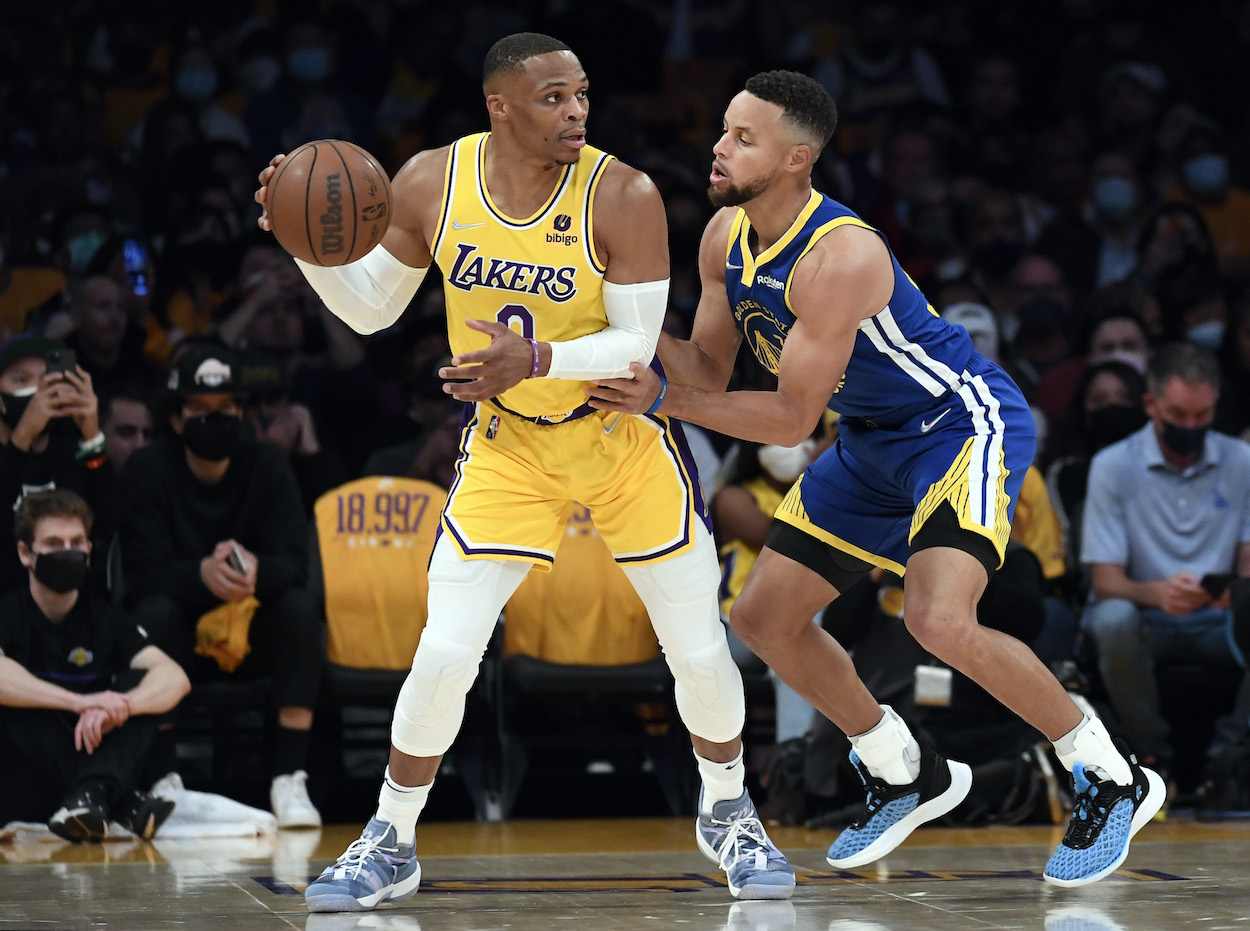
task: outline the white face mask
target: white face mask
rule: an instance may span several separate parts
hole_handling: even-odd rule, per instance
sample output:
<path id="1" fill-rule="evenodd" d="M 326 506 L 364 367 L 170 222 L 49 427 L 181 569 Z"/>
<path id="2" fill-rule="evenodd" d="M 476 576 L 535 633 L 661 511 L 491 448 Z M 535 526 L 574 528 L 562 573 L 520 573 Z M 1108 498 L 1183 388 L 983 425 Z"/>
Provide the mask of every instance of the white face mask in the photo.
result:
<path id="1" fill-rule="evenodd" d="M 791 483 L 800 476 L 814 457 L 816 443 L 808 438 L 795 447 L 785 447 L 773 445 L 762 445 L 758 451 L 759 462 L 768 475 L 776 481 L 782 483 Z"/>

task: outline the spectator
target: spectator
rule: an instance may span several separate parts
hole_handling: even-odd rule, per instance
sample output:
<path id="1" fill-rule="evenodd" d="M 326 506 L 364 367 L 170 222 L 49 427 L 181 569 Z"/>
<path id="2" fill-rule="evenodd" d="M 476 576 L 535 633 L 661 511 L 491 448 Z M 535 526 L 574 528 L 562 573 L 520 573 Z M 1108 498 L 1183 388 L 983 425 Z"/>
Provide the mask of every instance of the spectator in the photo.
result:
<path id="1" fill-rule="evenodd" d="M 114 471 L 119 474 L 132 453 L 150 444 L 154 433 L 152 412 L 146 395 L 129 389 L 123 389 L 102 399 L 100 403 L 101 428 L 105 438 L 105 449 Z"/>
<path id="2" fill-rule="evenodd" d="M 154 392 L 163 380 L 163 372 L 143 355 L 146 336 L 142 328 L 128 319 L 124 302 L 124 291 L 113 278 L 102 274 L 96 274 L 77 279 L 71 284 L 69 310 L 73 328 L 63 342 L 76 353 L 80 365 L 90 376 L 95 390 L 100 394 L 113 394 L 126 385 L 136 385 L 146 393 Z"/>
<path id="3" fill-rule="evenodd" d="M 24 331 L 28 313 L 51 301 L 65 290 L 66 282 L 62 271 L 50 266 L 26 266 L 16 262 L 11 231 L 6 224 L 0 231 L 0 340 L 5 340 Z"/>
<path id="4" fill-rule="evenodd" d="M 98 422 L 98 403 L 89 376 L 81 368 L 61 375 L 48 375 L 46 358 L 50 352 L 66 352 L 63 344 L 37 337 L 19 336 L 0 344 L 0 534 L 9 535 L 13 512 L 27 492 L 61 487 L 81 492 L 99 513 L 110 505 L 113 473 L 102 465 L 106 462 L 105 441 Z M 0 555 L 0 593 L 16 587 L 25 579 L 19 562 L 10 555 Z M 110 519 L 95 521 L 98 541 L 106 545 L 111 533 Z"/>
<path id="5" fill-rule="evenodd" d="M 1150 362 L 1145 402 L 1150 424 L 1096 455 L 1091 465 L 1082 532 L 1081 560 L 1092 568 L 1092 603 L 1082 621 L 1097 650 L 1099 668 L 1110 699 L 1131 742 L 1166 772 L 1172 764 L 1172 746 L 1164 709 L 1160 707 L 1155 671 L 1160 659 L 1244 670 L 1244 660 L 1233 646 L 1229 593 L 1206 589 L 1200 581 L 1209 574 L 1250 575 L 1250 446 L 1210 430 L 1222 379 L 1215 358 L 1197 346 L 1181 343 L 1162 348 Z M 1218 721 L 1210 756 L 1234 746 L 1246 733 L 1250 709 L 1250 686 L 1244 685 L 1233 713 Z"/>
<path id="6" fill-rule="evenodd" d="M 125 613 L 84 588 L 91 549 L 91 510 L 80 496 L 68 490 L 33 493 L 22 500 L 15 519 L 18 555 L 30 581 L 0 599 L 0 739 L 5 746 L 6 789 L 0 800 L 0 824 L 11 820 L 46 821 L 54 834 L 75 842 L 104 840 L 111 820 L 147 841 L 173 809 L 172 802 L 145 794 L 138 786 L 150 784 L 149 751 L 157 730 L 157 716 L 173 708 L 190 690 L 186 675 Z"/>
<path id="7" fill-rule="evenodd" d="M 970 262 L 969 281 L 985 296 L 990 307 L 999 317 L 1001 335 L 1007 343 L 1014 339 L 1016 328 L 1014 310 L 1019 301 L 1013 295 L 1009 277 L 1023 255 L 1026 247 L 1022 215 L 1018 205 L 1009 193 L 999 190 L 988 190 L 974 196 L 965 203 L 961 216 L 961 235 Z"/>
<path id="8" fill-rule="evenodd" d="M 321 818 L 307 796 L 305 762 L 324 653 L 322 623 L 316 599 L 306 590 L 308 531 L 292 470 L 278 448 L 245 437 L 239 366 L 231 353 L 197 344 L 176 357 L 169 386 L 177 406 L 169 418 L 174 434 L 131 456 L 120 485 L 121 521 L 120 537 L 124 583 L 138 623 L 198 682 L 236 672 L 244 677 L 264 672 L 272 677 L 277 718 L 271 802 L 280 827 L 319 826 Z"/>
<path id="9" fill-rule="evenodd" d="M 128 321 L 126 334 L 123 338 L 123 354 L 134 351 L 124 344 L 140 340 L 143 357 L 164 372 L 172 352 L 171 335 L 155 315 L 153 302 L 159 282 L 156 258 L 150 245 L 141 238 L 133 236 L 114 236 L 101 246 L 87 269 L 87 276 L 103 275 L 112 279 L 121 290 L 121 303 Z M 133 334 L 135 330 L 141 331 L 139 337 Z M 152 388 L 161 386 L 158 381 Z"/>
<path id="10" fill-rule="evenodd" d="M 1126 278 L 1137 266 L 1137 248 L 1148 197 L 1136 166 L 1125 153 L 1109 149 L 1097 156 L 1091 166 L 1089 191 L 1082 209 L 1078 212 L 1061 214 L 1045 227 L 1034 246 L 1037 252 L 1050 258 L 1062 269 L 1065 279 L 1072 287 L 1076 304 L 1082 304 L 1095 288 Z"/>
<path id="11" fill-rule="evenodd" d="M 1177 199 L 1194 206 L 1202 215 L 1210 231 L 1221 270 L 1229 278 L 1239 281 L 1250 279 L 1250 234 L 1246 231 L 1250 220 L 1250 192 L 1231 184 L 1228 157 L 1222 127 L 1208 119 L 1197 117 L 1179 131 L 1173 143 L 1172 162 L 1178 178 Z"/>
<path id="12" fill-rule="evenodd" d="M 1215 247 L 1207 224 L 1202 215 L 1192 206 L 1182 203 L 1171 203 L 1158 206 L 1144 222 L 1141 239 L 1138 245 L 1138 259 L 1135 275 L 1149 286 L 1154 287 L 1163 271 L 1173 265 L 1197 261 L 1215 260 Z M 1153 334 L 1159 335 L 1162 330 L 1156 329 Z"/>
<path id="13" fill-rule="evenodd" d="M 1228 314 L 1222 278 L 1214 264 L 1195 257 L 1190 261 L 1174 264 L 1163 270 L 1158 277 L 1156 290 L 1163 327 L 1170 338 L 1187 340 L 1214 352 L 1222 345 Z"/>

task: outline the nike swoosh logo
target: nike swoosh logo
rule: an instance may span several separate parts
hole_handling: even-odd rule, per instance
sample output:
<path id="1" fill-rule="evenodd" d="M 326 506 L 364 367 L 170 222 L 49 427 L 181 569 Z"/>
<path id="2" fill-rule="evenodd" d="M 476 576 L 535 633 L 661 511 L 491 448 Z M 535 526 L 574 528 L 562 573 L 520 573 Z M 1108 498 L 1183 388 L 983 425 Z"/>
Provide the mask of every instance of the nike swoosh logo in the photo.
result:
<path id="1" fill-rule="evenodd" d="M 737 265 L 726 263 L 726 270 L 742 270 L 744 266 L 740 265 Z"/>
<path id="2" fill-rule="evenodd" d="M 922 421 L 920 429 L 922 433 L 926 433 L 944 417 L 950 412 L 951 408 L 947 408 L 940 414 L 931 421 L 926 422 Z"/>
<path id="3" fill-rule="evenodd" d="M 452 228 L 458 231 L 471 229 L 483 226 L 485 225 L 485 221 L 474 223 L 462 224 L 457 218 L 452 221 Z"/>

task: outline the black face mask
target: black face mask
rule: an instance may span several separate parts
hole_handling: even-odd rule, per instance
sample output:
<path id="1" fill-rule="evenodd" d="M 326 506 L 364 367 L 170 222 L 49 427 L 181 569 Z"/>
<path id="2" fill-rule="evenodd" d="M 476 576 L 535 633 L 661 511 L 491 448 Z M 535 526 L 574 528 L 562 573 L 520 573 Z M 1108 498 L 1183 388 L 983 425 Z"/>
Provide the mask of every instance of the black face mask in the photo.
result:
<path id="1" fill-rule="evenodd" d="M 1203 449 L 1206 434 L 1210 426 L 1195 427 L 1191 428 L 1183 427 L 1165 420 L 1163 421 L 1162 444 L 1179 457 L 1188 457 L 1199 452 Z"/>
<path id="2" fill-rule="evenodd" d="M 243 441 L 242 418 L 222 412 L 214 412 L 202 416 L 185 418 L 182 436 L 186 446 L 190 451 L 201 458 L 211 462 L 218 462 L 231 458 Z"/>
<path id="3" fill-rule="evenodd" d="M 68 549 L 36 554 L 33 576 L 41 583 L 51 590 L 60 594 L 64 594 L 80 589 L 86 579 L 88 562 L 88 554 L 82 550 Z"/>
<path id="4" fill-rule="evenodd" d="M 1024 253 L 1023 243 L 1013 239 L 996 237 L 976 248 L 972 257 L 974 264 L 995 276 L 1005 275 L 1016 263 Z"/>
<path id="5" fill-rule="evenodd" d="M 1090 412 L 1087 416 L 1090 437 L 1097 450 L 1124 439 L 1145 424 L 1146 415 L 1140 408 L 1119 404 L 1114 404 Z"/>
<path id="6" fill-rule="evenodd" d="M 0 395 L 3 402 L 4 410 L 0 417 L 11 429 L 15 429 L 22 418 L 34 394 L 21 396 L 5 393 Z"/>

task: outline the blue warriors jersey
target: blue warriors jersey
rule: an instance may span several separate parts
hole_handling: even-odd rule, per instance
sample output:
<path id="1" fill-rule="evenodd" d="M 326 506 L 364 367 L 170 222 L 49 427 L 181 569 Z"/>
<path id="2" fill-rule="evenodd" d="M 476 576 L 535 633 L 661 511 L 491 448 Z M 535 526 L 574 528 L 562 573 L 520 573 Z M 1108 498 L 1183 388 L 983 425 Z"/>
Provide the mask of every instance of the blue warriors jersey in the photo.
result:
<path id="1" fill-rule="evenodd" d="M 868 420 L 885 427 L 899 424 L 959 388 L 961 375 L 977 355 L 966 330 L 941 319 L 891 253 L 895 285 L 887 307 L 861 321 L 847 368 L 827 406 L 843 416 Z M 751 351 L 763 366 L 777 374 L 782 347 L 795 319 L 791 303 L 791 283 L 795 265 L 827 233 L 846 224 L 873 229 L 843 205 L 813 190 L 810 200 L 783 237 L 756 257 L 749 246 L 752 230 L 745 212 L 740 209 L 732 224 L 726 259 L 726 281 L 729 305 Z"/>

